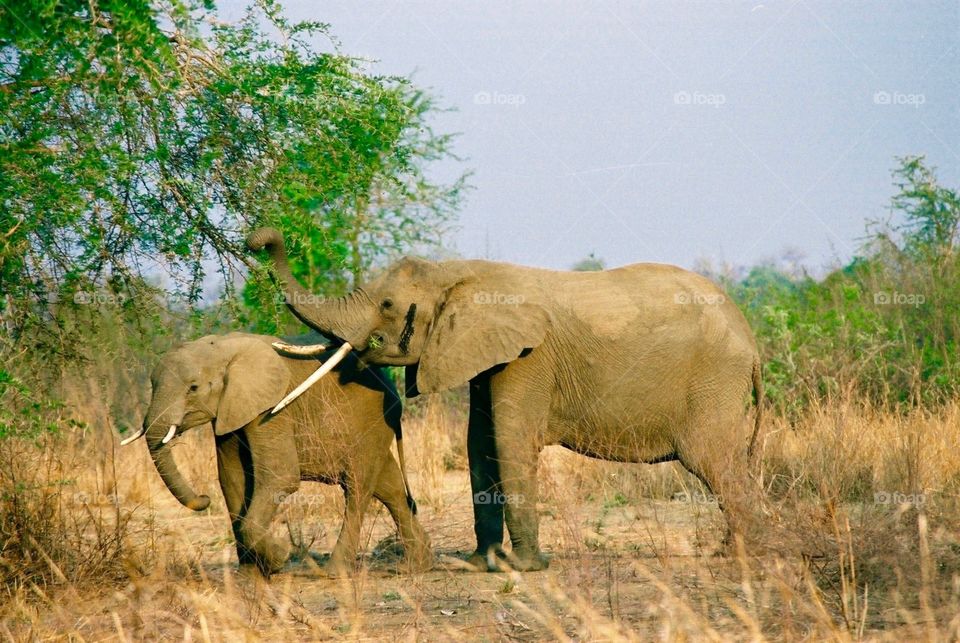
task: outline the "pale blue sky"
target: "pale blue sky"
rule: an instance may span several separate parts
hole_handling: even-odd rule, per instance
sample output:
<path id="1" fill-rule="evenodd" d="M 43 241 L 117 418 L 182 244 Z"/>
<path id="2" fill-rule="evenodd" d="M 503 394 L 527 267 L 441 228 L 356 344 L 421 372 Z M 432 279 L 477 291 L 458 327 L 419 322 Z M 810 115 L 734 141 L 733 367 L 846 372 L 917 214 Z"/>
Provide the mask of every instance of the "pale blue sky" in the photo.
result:
<path id="1" fill-rule="evenodd" d="M 451 242 L 460 254 L 563 269 L 593 251 L 611 266 L 640 261 L 660 261 L 690 267 L 699 256 L 741 265 L 755 263 L 794 247 L 806 254 L 805 263 L 816 271 L 855 252 L 867 218 L 886 217 L 893 192 L 890 174 L 897 155 L 926 154 L 947 185 L 960 188 L 960 2 L 817 2 L 810 0 L 730 2 L 538 2 L 384 1 L 360 2 L 285 0 L 288 17 L 329 22 L 345 53 L 377 59 L 370 69 L 376 73 L 409 75 L 458 111 L 437 118 L 439 130 L 463 132 L 456 148 L 475 172 L 472 191 Z M 228 21 L 239 17 L 245 2 L 221 2 L 220 13 Z"/>

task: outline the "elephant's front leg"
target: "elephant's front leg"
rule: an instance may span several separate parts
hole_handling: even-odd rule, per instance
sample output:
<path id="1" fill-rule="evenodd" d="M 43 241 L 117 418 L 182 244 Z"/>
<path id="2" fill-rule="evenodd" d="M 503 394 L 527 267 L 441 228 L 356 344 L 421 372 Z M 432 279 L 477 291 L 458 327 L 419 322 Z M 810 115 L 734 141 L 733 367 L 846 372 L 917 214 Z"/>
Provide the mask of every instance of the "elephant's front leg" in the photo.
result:
<path id="1" fill-rule="evenodd" d="M 216 436 L 216 445 L 218 457 L 218 477 L 227 508 L 236 544 L 238 558 L 240 565 L 256 564 L 256 557 L 243 541 L 240 529 L 242 522 L 242 516 L 245 511 L 245 474 L 240 457 L 240 434 L 236 432 L 223 436 Z"/>
<path id="2" fill-rule="evenodd" d="M 244 502 L 235 529 L 238 540 L 238 552 L 242 549 L 248 550 L 261 571 L 268 574 L 279 570 L 289 557 L 290 548 L 288 543 L 270 534 L 270 525 L 284 496 L 296 491 L 299 485 L 300 472 L 295 443 L 288 428 L 273 423 L 265 427 L 256 426 L 256 422 L 238 433 L 238 451 L 240 463 L 244 473 Z"/>
<path id="3" fill-rule="evenodd" d="M 546 431 L 549 408 L 549 397 L 542 388 L 524 386 L 523 370 L 519 369 L 511 373 L 509 369 L 501 375 L 495 376 L 491 382 L 495 434 L 502 494 L 492 499 L 498 506 L 503 503 L 512 549 L 509 561 L 511 567 L 519 571 L 535 571 L 548 567 L 548 560 L 539 550 L 539 518 L 537 510 L 538 490 L 538 462 L 542 439 Z"/>
<path id="4" fill-rule="evenodd" d="M 467 448 L 474 515 L 474 523 L 477 548 L 469 561 L 475 568 L 484 571 L 496 568 L 495 557 L 502 555 L 503 531 L 503 505 L 493 500 L 501 496 L 500 477 L 492 416 L 489 375 L 481 374 L 470 381 L 470 407 L 468 427 Z"/>

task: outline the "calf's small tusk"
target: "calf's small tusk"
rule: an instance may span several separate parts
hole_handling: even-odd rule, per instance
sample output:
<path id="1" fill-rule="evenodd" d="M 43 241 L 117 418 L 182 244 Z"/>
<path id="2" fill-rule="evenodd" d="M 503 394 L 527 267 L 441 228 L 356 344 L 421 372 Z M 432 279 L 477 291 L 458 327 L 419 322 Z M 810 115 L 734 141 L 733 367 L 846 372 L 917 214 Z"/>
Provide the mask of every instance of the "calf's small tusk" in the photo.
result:
<path id="1" fill-rule="evenodd" d="M 176 425 L 171 425 L 167 433 L 163 439 L 162 438 L 162 443 L 165 444 L 169 442 L 175 435 L 177 427 Z"/>
<path id="2" fill-rule="evenodd" d="M 302 356 L 313 356 L 321 354 L 327 349 L 327 345 L 323 344 L 307 345 L 296 345 L 281 341 L 271 342 L 275 350 L 285 353 Z"/>
<path id="3" fill-rule="evenodd" d="M 133 442 L 142 437 L 146 432 L 146 428 L 140 428 L 136 433 L 121 440 L 120 445 L 124 446 Z"/>
<path id="4" fill-rule="evenodd" d="M 292 402 L 311 386 L 328 373 L 348 354 L 352 347 L 348 342 L 344 342 L 343 344 L 337 351 L 328 361 L 324 363 L 302 383 L 292 391 L 274 407 L 271 413 L 276 414 Z"/>

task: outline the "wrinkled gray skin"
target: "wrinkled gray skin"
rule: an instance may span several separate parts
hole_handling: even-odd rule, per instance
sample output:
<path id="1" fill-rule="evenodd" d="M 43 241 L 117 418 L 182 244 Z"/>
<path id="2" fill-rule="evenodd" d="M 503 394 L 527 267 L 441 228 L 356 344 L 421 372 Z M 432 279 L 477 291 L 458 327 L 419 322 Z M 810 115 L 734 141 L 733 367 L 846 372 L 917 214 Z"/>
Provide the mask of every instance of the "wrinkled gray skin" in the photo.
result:
<path id="1" fill-rule="evenodd" d="M 414 515 L 400 469 L 389 449 L 394 437 L 400 435 L 400 398 L 378 369 L 359 369 L 355 356 L 348 356 L 335 371 L 274 417 L 268 413 L 281 398 L 319 366 L 317 359 L 279 356 L 272 346 L 273 337 L 233 332 L 223 336 L 208 336 L 184 344 L 164 355 L 152 374 L 153 395 L 144 422 L 148 449 L 166 486 L 183 505 L 198 512 L 209 506 L 209 497 L 196 494 L 176 466 L 170 447 L 177 441 L 161 443 L 170 425 L 178 425 L 177 433 L 212 422 L 215 432 L 220 484 L 230 516 L 241 564 L 255 564 L 266 574 L 280 569 L 289 556 L 289 545 L 269 534 L 269 525 L 284 497 L 296 491 L 302 479 L 342 485 L 347 496 L 343 527 L 326 568 L 332 574 L 348 573 L 354 567 L 362 518 L 371 496 L 384 503 L 396 523 L 410 569 L 425 569 L 431 565 L 430 541 Z"/>
<path id="2" fill-rule="evenodd" d="M 559 444 L 585 455 L 614 461 L 651 463 L 678 460 L 719 497 L 731 531 L 742 531 L 742 519 L 756 504 L 747 475 L 749 429 L 745 420 L 752 392 L 761 399 L 760 362 L 754 338 L 742 314 L 712 282 L 696 274 L 668 265 L 638 264 L 600 272 L 560 272 L 479 260 L 435 262 L 406 258 L 391 266 L 380 276 L 342 299 L 325 301 L 306 292 L 291 275 L 279 232 L 260 228 L 247 239 L 251 250 L 268 249 L 292 311 L 310 327 L 349 341 L 370 364 L 408 365 L 408 390 L 413 379 L 420 393 L 435 393 L 470 381 L 471 402 L 468 444 L 478 549 L 470 560 L 480 569 L 495 568 L 502 540 L 504 511 L 512 546 L 511 567 L 522 570 L 543 569 L 547 563 L 538 545 L 537 482 L 538 455 L 543 446 Z M 750 444 L 751 450 L 759 422 L 759 410 Z"/>

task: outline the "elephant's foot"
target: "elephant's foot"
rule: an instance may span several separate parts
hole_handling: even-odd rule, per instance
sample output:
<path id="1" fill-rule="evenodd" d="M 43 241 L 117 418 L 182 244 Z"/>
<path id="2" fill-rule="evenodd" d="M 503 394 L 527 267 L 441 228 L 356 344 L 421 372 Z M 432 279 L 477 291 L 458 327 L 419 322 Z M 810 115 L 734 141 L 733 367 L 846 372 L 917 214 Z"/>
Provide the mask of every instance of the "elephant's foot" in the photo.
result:
<path id="1" fill-rule="evenodd" d="M 479 551 L 475 551 L 466 561 L 470 568 L 470 571 L 481 572 L 485 572 L 489 571 L 487 556 Z"/>
<path id="2" fill-rule="evenodd" d="M 511 570 L 520 572 L 539 571 L 547 569 L 549 565 L 549 559 L 541 552 L 538 550 L 531 553 L 515 552 L 511 552 L 507 555 L 503 565 L 503 571 Z"/>
<path id="3" fill-rule="evenodd" d="M 414 549 L 406 547 L 403 561 L 399 568 L 401 573 L 408 574 L 422 573 L 430 571 L 434 566 L 434 559 L 432 551 L 428 548 L 424 549 L 420 548 Z"/>
<path id="4" fill-rule="evenodd" d="M 280 571 L 290 557 L 291 551 L 289 544 L 268 534 L 257 533 L 249 529 L 241 528 L 236 534 L 236 546 L 239 560 L 241 565 L 253 564 L 266 576 Z"/>
<path id="5" fill-rule="evenodd" d="M 356 570 L 356 560 L 349 560 L 344 556 L 340 556 L 335 553 L 330 556 L 326 563 L 320 565 L 319 573 L 326 578 L 344 578 L 353 576 Z"/>
<path id="6" fill-rule="evenodd" d="M 480 550 L 475 551 L 466 562 L 477 572 L 536 571 L 547 569 L 549 565 L 549 559 L 539 551 L 528 554 L 521 554 L 517 552 L 505 552 L 501 547 L 490 547 L 485 554 Z"/>
<path id="7" fill-rule="evenodd" d="M 256 568 L 262 575 L 267 577 L 282 570 L 289 557 L 289 549 L 283 546 L 279 545 L 254 549 L 238 546 L 238 557 L 241 568 Z"/>
<path id="8" fill-rule="evenodd" d="M 502 560 L 506 555 L 502 548 L 498 546 L 491 545 L 489 548 L 478 548 L 466 561 L 472 571 L 481 572 L 493 572 L 499 570 L 499 560 Z"/>
<path id="9" fill-rule="evenodd" d="M 255 574 L 268 579 L 274 574 L 280 572 L 284 566 L 285 562 L 269 561 L 263 558 L 255 556 L 251 559 L 246 560 L 241 562 L 239 566 L 240 571 L 247 574 Z"/>

